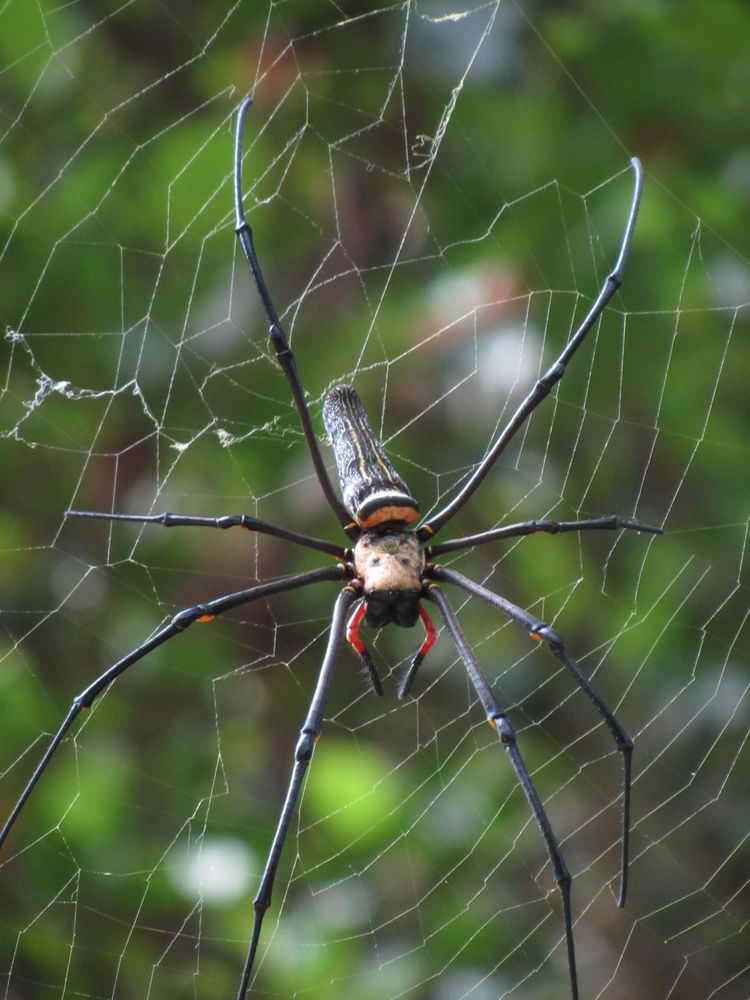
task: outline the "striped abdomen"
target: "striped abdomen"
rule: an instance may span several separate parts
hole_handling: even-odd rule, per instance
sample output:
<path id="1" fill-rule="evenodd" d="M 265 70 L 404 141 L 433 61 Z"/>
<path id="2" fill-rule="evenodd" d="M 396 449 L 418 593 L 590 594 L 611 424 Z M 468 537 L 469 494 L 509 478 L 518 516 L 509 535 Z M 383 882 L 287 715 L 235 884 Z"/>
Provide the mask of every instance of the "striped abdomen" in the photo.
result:
<path id="1" fill-rule="evenodd" d="M 410 523 L 418 518 L 419 508 L 406 486 L 386 457 L 381 444 L 371 427 L 358 394 L 351 386 L 338 385 L 329 392 L 324 403 L 323 418 L 335 455 L 343 497 L 344 504 L 359 526 L 366 530 L 385 523 Z"/>

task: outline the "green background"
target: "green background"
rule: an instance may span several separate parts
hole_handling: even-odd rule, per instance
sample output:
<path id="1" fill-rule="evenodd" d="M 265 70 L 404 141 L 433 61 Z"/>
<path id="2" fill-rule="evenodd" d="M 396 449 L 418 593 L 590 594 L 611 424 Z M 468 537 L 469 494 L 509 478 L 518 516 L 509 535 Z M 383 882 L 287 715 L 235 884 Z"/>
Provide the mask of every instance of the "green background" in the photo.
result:
<path id="1" fill-rule="evenodd" d="M 554 359 L 614 260 L 630 197 L 629 155 L 639 154 L 647 171 L 643 202 L 623 289 L 566 376 L 445 536 L 536 516 L 567 518 L 617 512 L 665 527 L 665 536 L 539 536 L 462 555 L 455 566 L 554 624 L 636 741 L 632 889 L 626 910 L 616 909 L 619 762 L 606 729 L 550 656 L 485 608 L 462 606 L 461 621 L 521 735 L 523 752 L 575 876 L 573 900 L 582 998 L 748 998 L 747 624 L 746 539 L 750 480 L 747 443 L 750 13 L 743 2 L 408 3 L 240 3 L 5 5 L 0 13 L 0 192 L 2 323 L 0 586 L 0 812 L 7 814 L 77 691 L 181 607 L 326 561 L 324 556 L 240 534 L 70 520 L 66 509 L 254 515 L 338 541 L 337 523 L 320 496 L 285 386 L 265 343 L 265 320 L 232 232 L 232 114 L 250 92 L 244 201 L 270 287 L 291 337 L 317 429 L 324 392 L 339 380 L 354 382 L 397 467 L 427 512 L 445 501 L 539 371 Z M 279 810 L 299 726 L 312 690 L 336 588 L 323 586 L 266 601 L 176 639 L 124 676 L 59 752 L 8 840 L 0 867 L 0 973 L 11 997 L 234 997 L 249 935 L 252 897 Z M 545 998 L 568 995 L 559 910 L 540 835 L 443 635 L 405 703 L 394 692 L 418 635 L 393 628 L 370 640 L 387 689 L 382 703 L 366 691 L 351 652 L 343 650 L 323 735 L 283 857 L 252 995 L 273 997 Z M 185 882 L 197 859 L 210 857 L 229 883 L 221 892 Z"/>

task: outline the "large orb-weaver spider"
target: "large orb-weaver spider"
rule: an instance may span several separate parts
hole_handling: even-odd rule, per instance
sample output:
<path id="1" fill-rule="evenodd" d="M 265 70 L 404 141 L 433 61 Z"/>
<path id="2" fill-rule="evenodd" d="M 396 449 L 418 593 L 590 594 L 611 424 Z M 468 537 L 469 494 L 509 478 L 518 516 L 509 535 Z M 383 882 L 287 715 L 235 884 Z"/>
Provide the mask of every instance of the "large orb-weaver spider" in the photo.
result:
<path id="1" fill-rule="evenodd" d="M 435 640 L 434 628 L 421 602 L 427 600 L 436 606 L 490 723 L 507 754 L 543 838 L 561 898 L 572 1000 L 579 998 L 571 910 L 571 878 L 552 827 L 518 749 L 515 732 L 464 635 L 440 583 L 451 584 L 497 608 L 550 649 L 601 714 L 623 759 L 623 789 L 619 907 L 624 905 L 627 889 L 629 848 L 632 740 L 570 655 L 562 638 L 543 621 L 456 571 L 432 562 L 441 554 L 498 540 L 531 534 L 623 529 L 659 533 L 661 529 L 615 515 L 572 521 L 530 520 L 435 544 L 433 538 L 468 501 L 523 423 L 563 376 L 568 363 L 619 287 L 635 224 L 642 185 L 642 167 L 633 157 L 634 190 L 618 256 L 589 310 L 555 362 L 535 384 L 456 495 L 443 508 L 415 527 L 420 507 L 386 457 L 354 389 L 344 385 L 334 386 L 325 399 L 323 418 L 335 455 L 344 502 L 334 492 L 311 421 L 294 357 L 263 277 L 242 205 L 241 174 L 243 125 L 252 100 L 246 99 L 238 109 L 234 156 L 234 191 L 236 230 L 270 324 L 269 339 L 287 380 L 321 489 L 352 545 L 345 547 L 242 515 L 207 517 L 173 514 L 145 515 L 68 511 L 69 516 L 176 526 L 241 527 L 326 553 L 338 560 L 335 565 L 287 576 L 184 609 L 130 653 L 112 665 L 76 697 L 0 832 L 1 846 L 38 781 L 75 719 L 127 668 L 196 622 L 206 622 L 232 609 L 269 596 L 323 582 L 345 582 L 335 601 L 327 645 L 312 699 L 300 733 L 286 795 L 254 903 L 254 921 L 237 999 L 246 997 L 265 913 L 269 907 L 277 868 L 304 777 L 320 733 L 337 654 L 344 636 L 363 662 L 370 685 L 377 695 L 384 694 L 376 668 L 358 633 L 362 620 L 375 629 L 392 622 L 407 628 L 422 620 L 426 636 L 399 685 L 400 699 L 409 692 L 419 666 Z"/>

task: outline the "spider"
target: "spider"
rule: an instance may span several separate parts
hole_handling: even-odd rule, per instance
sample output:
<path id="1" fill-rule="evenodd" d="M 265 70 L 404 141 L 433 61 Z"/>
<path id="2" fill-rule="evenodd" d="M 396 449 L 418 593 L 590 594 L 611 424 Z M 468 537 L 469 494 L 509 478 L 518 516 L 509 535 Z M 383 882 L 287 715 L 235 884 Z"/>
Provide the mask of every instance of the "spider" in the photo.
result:
<path id="1" fill-rule="evenodd" d="M 397 695 L 407 697 L 420 665 L 435 640 L 435 630 L 422 602 L 435 605 L 490 724 L 508 757 L 544 841 L 556 884 L 560 892 L 572 1000 L 579 998 L 571 907 L 571 877 L 555 834 L 519 750 L 515 731 L 465 636 L 442 585 L 447 584 L 488 603 L 550 649 L 603 718 L 623 761 L 621 845 L 618 906 L 625 904 L 628 880 L 632 752 L 633 741 L 577 664 L 558 633 L 525 610 L 455 570 L 432 561 L 442 554 L 537 532 L 554 533 L 622 529 L 660 534 L 661 529 L 616 514 L 574 521 L 529 520 L 434 544 L 433 539 L 470 499 L 521 426 L 563 376 L 570 361 L 618 288 L 631 242 L 641 195 L 642 169 L 636 157 L 630 160 L 635 184 L 616 263 L 604 281 L 590 309 L 552 366 L 538 379 L 457 493 L 443 508 L 419 524 L 419 506 L 387 458 L 354 388 L 339 384 L 326 395 L 322 417 L 334 451 L 343 500 L 334 490 L 314 431 L 293 354 L 263 276 L 243 208 L 241 177 L 244 121 L 253 100 L 247 98 L 238 108 L 234 149 L 234 202 L 237 234 L 269 322 L 269 339 L 292 395 L 318 482 L 349 543 L 346 547 L 243 515 L 208 517 L 165 513 L 151 516 L 68 510 L 71 517 L 226 529 L 238 526 L 331 555 L 337 563 L 261 584 L 181 610 L 168 622 L 78 693 L 1 830 L 1 846 L 38 781 L 75 720 L 122 672 L 195 623 L 204 623 L 247 603 L 324 582 L 343 584 L 334 602 L 328 640 L 312 698 L 297 742 L 285 798 L 254 901 L 253 925 L 236 1000 L 244 1000 L 249 986 L 264 916 L 270 905 L 275 876 L 303 781 L 319 737 L 337 656 L 344 637 L 362 661 L 372 691 L 382 697 L 383 689 L 375 665 L 359 634 L 361 621 L 378 630 L 391 622 L 408 629 L 421 620 L 426 635 L 402 679 Z"/>

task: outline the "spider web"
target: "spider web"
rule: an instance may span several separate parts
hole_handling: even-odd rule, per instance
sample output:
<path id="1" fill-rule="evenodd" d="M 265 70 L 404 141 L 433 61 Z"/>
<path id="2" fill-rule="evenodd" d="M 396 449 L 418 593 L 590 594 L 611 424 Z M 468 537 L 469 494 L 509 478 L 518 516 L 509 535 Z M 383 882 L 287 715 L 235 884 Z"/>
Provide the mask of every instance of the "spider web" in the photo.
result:
<path id="1" fill-rule="evenodd" d="M 664 527 L 665 535 L 543 535 L 480 548 L 445 560 L 554 625 L 636 742 L 631 887 L 626 909 L 616 909 L 621 768 L 607 729 L 552 656 L 490 610 L 454 597 L 462 624 L 511 719 L 571 871 L 581 997 L 748 998 L 747 626 L 748 453 L 742 415 L 746 408 L 748 267 L 740 247 L 748 186 L 747 155 L 722 149 L 722 202 L 706 178 L 712 163 L 670 90 L 690 32 L 711 26 L 692 4 L 684 17 L 615 2 L 607 16 L 572 10 L 556 16 L 531 3 L 187 3 L 174 8 L 132 2 L 1 8 L 3 352 L 2 435 L 2 814 L 7 814 L 77 691 L 183 607 L 326 561 L 317 554 L 242 533 L 71 520 L 65 510 L 250 514 L 335 540 L 338 526 L 321 496 L 283 378 L 269 352 L 260 305 L 233 235 L 230 124 L 240 97 L 253 93 L 244 170 L 245 205 L 272 293 L 290 335 L 317 428 L 326 389 L 352 381 L 425 514 L 445 503 L 585 312 L 616 254 L 631 191 L 628 155 L 643 156 L 647 185 L 624 285 L 551 397 L 540 407 L 444 537 L 534 517 L 575 518 L 615 512 Z M 66 739 L 11 833 L 0 866 L 4 998 L 235 996 L 251 926 L 251 903 L 279 812 L 295 743 L 322 655 L 335 588 L 323 585 L 249 606 L 166 644 L 121 677 Z M 252 996 L 452 999 L 568 995 L 560 910 L 542 840 L 463 672 L 442 632 L 407 701 L 394 697 L 418 634 L 392 628 L 369 638 L 387 690 L 381 701 L 366 689 L 349 650 L 342 650 L 321 739 L 289 835 L 262 937 Z M 660 29 L 668 39 L 661 71 L 649 68 Z M 740 93 L 731 57 L 740 32 L 721 56 Z"/>

